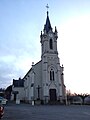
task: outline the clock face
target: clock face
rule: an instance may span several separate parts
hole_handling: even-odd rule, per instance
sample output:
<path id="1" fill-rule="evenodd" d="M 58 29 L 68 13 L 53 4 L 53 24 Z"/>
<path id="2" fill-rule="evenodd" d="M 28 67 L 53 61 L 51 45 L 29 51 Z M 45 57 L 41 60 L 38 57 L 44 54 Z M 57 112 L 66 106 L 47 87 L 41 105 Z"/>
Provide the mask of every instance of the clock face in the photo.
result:
<path id="1" fill-rule="evenodd" d="M 53 37 L 53 34 L 51 33 L 48 34 L 50 35 L 48 36 Z"/>

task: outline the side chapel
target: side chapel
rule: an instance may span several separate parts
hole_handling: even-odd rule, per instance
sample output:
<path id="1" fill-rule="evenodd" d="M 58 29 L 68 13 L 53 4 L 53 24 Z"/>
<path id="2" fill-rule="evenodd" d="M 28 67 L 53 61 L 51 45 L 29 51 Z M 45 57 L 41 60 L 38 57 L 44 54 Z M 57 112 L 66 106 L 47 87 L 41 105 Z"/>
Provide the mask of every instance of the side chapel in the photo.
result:
<path id="1" fill-rule="evenodd" d="M 65 93 L 64 76 L 64 72 L 63 74 L 64 69 L 63 64 L 61 67 L 58 55 L 57 45 L 58 33 L 56 27 L 55 28 L 54 32 L 53 30 L 50 21 L 49 17 L 49 13 L 47 9 L 47 15 L 46 22 L 44 26 L 43 32 L 41 31 L 40 39 L 41 47 L 41 60 L 35 64 L 32 64 L 32 65 L 31 69 L 27 72 L 23 79 L 15 80 L 13 78 L 13 83 L 12 87 L 13 91 L 12 95 L 12 99 L 18 99 L 27 101 L 30 103 L 32 103 L 32 101 L 43 101 L 43 103 L 47 103 L 55 101 L 63 102 L 65 99 Z M 21 84 L 18 83 L 21 82 Z"/>

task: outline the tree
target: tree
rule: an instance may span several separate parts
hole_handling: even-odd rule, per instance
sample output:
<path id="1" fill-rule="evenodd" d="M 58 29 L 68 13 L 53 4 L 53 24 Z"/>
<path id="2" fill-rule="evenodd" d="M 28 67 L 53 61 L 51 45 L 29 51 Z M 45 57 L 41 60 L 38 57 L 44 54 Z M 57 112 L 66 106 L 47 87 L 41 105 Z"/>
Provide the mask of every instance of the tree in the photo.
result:
<path id="1" fill-rule="evenodd" d="M 13 85 L 11 85 L 7 87 L 5 91 L 5 95 L 6 99 L 10 100 L 11 98 L 12 86 Z"/>

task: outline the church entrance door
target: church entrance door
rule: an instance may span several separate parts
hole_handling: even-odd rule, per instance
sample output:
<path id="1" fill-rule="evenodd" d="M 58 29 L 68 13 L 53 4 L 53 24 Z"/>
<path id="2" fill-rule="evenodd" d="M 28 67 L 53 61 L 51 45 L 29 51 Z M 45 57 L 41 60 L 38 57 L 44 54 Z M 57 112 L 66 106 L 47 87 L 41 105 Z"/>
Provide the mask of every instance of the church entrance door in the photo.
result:
<path id="1" fill-rule="evenodd" d="M 56 89 L 50 89 L 49 92 L 50 97 L 50 101 L 56 101 L 57 100 L 56 93 Z"/>

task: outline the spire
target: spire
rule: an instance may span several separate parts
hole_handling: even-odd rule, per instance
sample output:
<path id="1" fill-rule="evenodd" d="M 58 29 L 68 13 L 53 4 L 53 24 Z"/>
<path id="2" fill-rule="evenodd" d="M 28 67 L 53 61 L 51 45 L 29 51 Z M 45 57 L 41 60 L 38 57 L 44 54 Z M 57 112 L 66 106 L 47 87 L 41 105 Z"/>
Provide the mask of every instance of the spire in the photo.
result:
<path id="1" fill-rule="evenodd" d="M 57 29 L 55 25 L 55 33 L 57 33 Z"/>
<path id="2" fill-rule="evenodd" d="M 49 8 L 48 3 L 46 7 L 47 7 L 47 13 L 46 23 L 44 27 L 44 31 L 45 29 L 47 34 L 50 30 L 52 30 L 51 24 L 49 19 L 49 15 L 48 14 L 49 14 L 48 9 Z"/>

